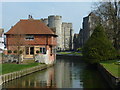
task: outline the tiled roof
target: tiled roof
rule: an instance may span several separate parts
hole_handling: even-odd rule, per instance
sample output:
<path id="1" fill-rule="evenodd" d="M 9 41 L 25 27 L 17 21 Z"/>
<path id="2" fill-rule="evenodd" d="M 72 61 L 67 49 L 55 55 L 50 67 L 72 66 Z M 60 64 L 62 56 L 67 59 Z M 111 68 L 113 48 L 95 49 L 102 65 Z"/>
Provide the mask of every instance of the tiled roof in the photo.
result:
<path id="1" fill-rule="evenodd" d="M 54 32 L 52 30 L 39 20 L 31 19 L 23 19 L 21 20 L 7 32 L 5 33 L 8 34 L 53 34 L 54 36 Z"/>

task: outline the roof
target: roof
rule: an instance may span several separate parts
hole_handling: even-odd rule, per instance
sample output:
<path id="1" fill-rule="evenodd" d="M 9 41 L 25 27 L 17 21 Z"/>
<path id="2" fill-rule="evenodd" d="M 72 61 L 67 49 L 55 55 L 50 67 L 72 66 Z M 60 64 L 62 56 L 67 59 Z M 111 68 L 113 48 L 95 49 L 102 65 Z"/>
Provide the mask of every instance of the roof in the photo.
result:
<path id="1" fill-rule="evenodd" d="M 55 35 L 53 31 L 42 22 L 43 21 L 32 19 L 23 19 L 21 20 L 15 25 L 7 32 L 4 34 L 41 34 L 46 35 L 44 34 L 51 35 Z"/>

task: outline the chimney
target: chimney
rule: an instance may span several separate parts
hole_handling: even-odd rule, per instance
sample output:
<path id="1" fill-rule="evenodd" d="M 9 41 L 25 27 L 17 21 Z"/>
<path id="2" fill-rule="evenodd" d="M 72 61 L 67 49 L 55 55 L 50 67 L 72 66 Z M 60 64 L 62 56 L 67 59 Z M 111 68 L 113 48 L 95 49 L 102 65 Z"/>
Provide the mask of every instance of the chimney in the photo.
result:
<path id="1" fill-rule="evenodd" d="M 10 27 L 13 28 L 13 26 Z"/>
<path id="2" fill-rule="evenodd" d="M 28 19 L 33 19 L 32 15 L 30 15 L 29 14 Z"/>
<path id="3" fill-rule="evenodd" d="M 32 16 L 28 15 L 28 19 L 30 19 L 30 17 Z"/>

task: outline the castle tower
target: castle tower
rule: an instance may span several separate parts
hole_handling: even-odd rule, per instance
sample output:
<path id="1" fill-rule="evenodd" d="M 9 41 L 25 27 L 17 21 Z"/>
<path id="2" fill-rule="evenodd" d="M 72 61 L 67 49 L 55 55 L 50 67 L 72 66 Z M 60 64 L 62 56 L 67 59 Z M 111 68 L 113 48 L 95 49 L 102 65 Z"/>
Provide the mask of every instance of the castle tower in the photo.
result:
<path id="1" fill-rule="evenodd" d="M 43 19 L 43 17 L 41 20 L 44 24 L 48 26 L 48 19 L 46 18 Z"/>
<path id="2" fill-rule="evenodd" d="M 67 23 L 63 22 L 62 25 L 62 43 L 63 47 L 61 47 L 65 49 L 63 50 L 72 50 L 73 48 L 73 34 L 72 23 Z"/>
<path id="3" fill-rule="evenodd" d="M 62 30 L 61 32 L 62 24 L 62 16 L 59 16 L 55 15 L 57 16 L 52 15 L 50 16 L 48 16 L 48 25 L 51 29 L 52 28 L 56 29 L 56 35 L 58 35 L 57 40 L 57 50 L 61 50 L 62 48 Z"/>

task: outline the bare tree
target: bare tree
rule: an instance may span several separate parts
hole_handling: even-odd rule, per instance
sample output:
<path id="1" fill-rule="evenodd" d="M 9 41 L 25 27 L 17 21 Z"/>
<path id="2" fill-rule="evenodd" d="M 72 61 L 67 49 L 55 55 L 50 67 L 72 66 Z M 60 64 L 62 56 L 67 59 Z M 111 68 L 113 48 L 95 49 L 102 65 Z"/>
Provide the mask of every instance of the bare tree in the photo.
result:
<path id="1" fill-rule="evenodd" d="M 106 34 L 107 32 L 109 39 L 110 37 L 112 41 L 113 39 L 113 44 L 117 51 L 118 50 L 120 49 L 119 41 L 120 39 L 120 25 L 119 27 L 120 21 L 120 1 L 118 0 L 110 0 L 107 2 L 100 2 L 96 4 L 95 5 L 94 13 L 98 16 L 100 17 L 100 21 L 101 23 L 104 27 L 106 31 Z"/>
<path id="2" fill-rule="evenodd" d="M 20 34 L 15 34 L 14 36 L 14 40 L 15 44 L 14 44 L 17 48 L 18 61 L 18 64 L 22 63 L 21 62 L 20 56 L 23 52 L 23 50 L 22 46 L 26 45 L 25 44 L 24 37 L 24 35 Z"/>
<path id="3" fill-rule="evenodd" d="M 18 62 L 19 65 L 21 62 L 20 56 L 23 54 L 24 50 L 24 46 L 26 45 L 25 40 L 25 35 L 24 34 L 20 34 L 24 32 L 20 30 L 17 31 L 16 29 L 15 34 L 12 35 L 14 41 L 13 42 L 15 43 L 13 43 L 17 50 Z"/>

